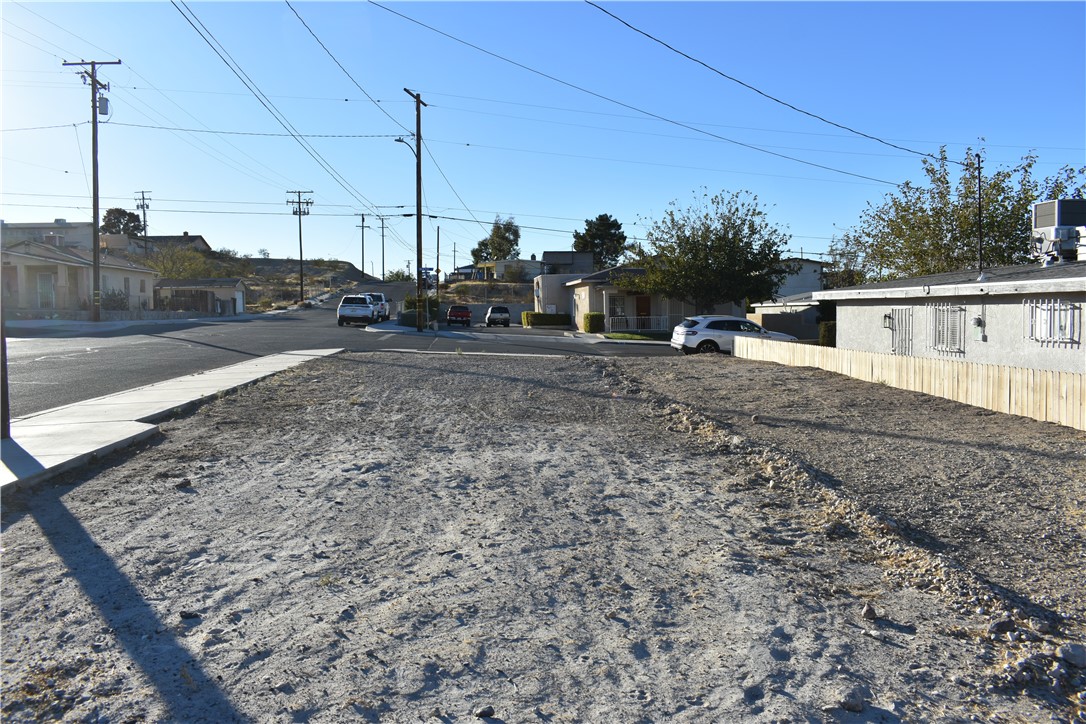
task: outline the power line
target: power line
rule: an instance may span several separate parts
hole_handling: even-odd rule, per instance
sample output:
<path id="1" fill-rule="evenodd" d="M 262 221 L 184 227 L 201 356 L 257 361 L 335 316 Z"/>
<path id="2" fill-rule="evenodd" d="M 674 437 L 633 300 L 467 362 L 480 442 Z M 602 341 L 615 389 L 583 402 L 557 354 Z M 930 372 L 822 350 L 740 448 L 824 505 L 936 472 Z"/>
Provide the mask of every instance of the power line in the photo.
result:
<path id="1" fill-rule="evenodd" d="M 372 138 L 395 138 L 400 134 L 315 134 L 236 131 L 228 131 L 208 129 L 202 129 L 180 128 L 118 122 L 112 122 L 110 125 L 158 130 L 165 130 L 192 133 L 205 133 L 209 134 L 266 137 L 299 138 L 334 138 L 349 139 Z"/>
<path id="2" fill-rule="evenodd" d="M 402 124 L 384 109 L 355 79 L 340 62 L 336 57 L 305 21 L 294 7 L 288 0 L 284 0 L 299 21 L 337 66 L 366 97 L 369 101 L 405 132 L 410 134 L 410 130 Z"/>
<path id="3" fill-rule="evenodd" d="M 298 133 L 285 117 L 263 93 L 234 60 L 222 45 L 185 3 L 185 0 L 171 0 L 172 4 L 207 44 L 261 104 L 307 153 L 349 194 L 365 206 L 373 207 L 373 204 L 356 189 Z M 183 5 L 185 10 L 180 9 Z"/>
<path id="4" fill-rule="evenodd" d="M 892 186 L 898 186 L 898 183 L 843 170 L 790 156 L 715 134 L 705 130 L 637 107 L 574 84 L 505 57 L 440 30 L 385 6 L 373 0 L 369 0 L 370 4 L 449 39 L 519 68 L 570 88 L 661 121 L 762 153 L 836 173 L 851 176 Z"/>
<path id="5" fill-rule="evenodd" d="M 697 64 L 772 101 L 797 112 L 853 134 L 908 153 L 938 160 L 935 155 L 907 148 L 827 119 L 817 114 L 807 111 L 767 93 L 749 84 L 723 72 L 708 64 L 672 46 L 660 39 L 636 27 L 590 0 L 583 0 L 588 4 L 602 12 L 630 29 L 659 44 L 679 55 Z"/>

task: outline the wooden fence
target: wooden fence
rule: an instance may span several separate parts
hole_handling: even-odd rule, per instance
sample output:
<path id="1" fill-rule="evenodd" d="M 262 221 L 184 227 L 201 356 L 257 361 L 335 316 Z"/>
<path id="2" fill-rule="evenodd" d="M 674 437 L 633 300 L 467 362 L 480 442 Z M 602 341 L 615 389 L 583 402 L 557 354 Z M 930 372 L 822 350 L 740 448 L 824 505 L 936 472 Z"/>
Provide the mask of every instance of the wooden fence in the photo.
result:
<path id="1" fill-rule="evenodd" d="M 885 354 L 741 337 L 736 337 L 734 354 L 739 357 L 794 366 L 810 366 L 864 380 L 940 397 L 1002 413 L 1018 415 L 1086 431 L 1086 373 L 1062 372 L 949 360 Z"/>

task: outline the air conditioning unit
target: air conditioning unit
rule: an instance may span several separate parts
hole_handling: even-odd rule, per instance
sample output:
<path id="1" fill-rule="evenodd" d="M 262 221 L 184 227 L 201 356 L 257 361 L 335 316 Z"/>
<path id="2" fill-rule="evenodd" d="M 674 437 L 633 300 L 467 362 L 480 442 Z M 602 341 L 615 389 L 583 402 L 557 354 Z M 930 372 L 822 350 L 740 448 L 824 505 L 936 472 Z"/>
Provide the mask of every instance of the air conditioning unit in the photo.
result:
<path id="1" fill-rule="evenodd" d="M 1071 226 L 1051 226 L 1049 227 L 1035 228 L 1032 233 L 1033 254 L 1035 258 L 1046 262 L 1072 261 L 1086 258 L 1086 226 L 1075 227 Z"/>

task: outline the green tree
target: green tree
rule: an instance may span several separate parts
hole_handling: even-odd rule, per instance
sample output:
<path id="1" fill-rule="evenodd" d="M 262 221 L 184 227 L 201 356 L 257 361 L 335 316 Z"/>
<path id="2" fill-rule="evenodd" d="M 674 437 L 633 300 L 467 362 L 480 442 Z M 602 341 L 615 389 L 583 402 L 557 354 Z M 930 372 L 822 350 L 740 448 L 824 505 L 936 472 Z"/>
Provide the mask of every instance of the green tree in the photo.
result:
<path id="1" fill-rule="evenodd" d="M 111 208 L 104 213 L 99 232 L 106 234 L 124 234 L 130 237 L 135 237 L 144 233 L 144 227 L 139 215 L 121 208 Z"/>
<path id="2" fill-rule="evenodd" d="M 624 287 L 647 293 L 658 293 L 693 305 L 698 312 L 711 312 L 715 305 L 726 302 L 743 304 L 746 300 L 759 301 L 772 298 L 789 270 L 780 256 L 791 236 L 769 222 L 765 211 L 760 207 L 756 196 L 745 192 L 719 193 L 711 197 L 706 190 L 689 209 L 680 209 L 673 200 L 663 219 L 653 223 L 647 235 L 648 250 L 639 247 L 637 265 L 645 270 L 643 276 L 626 276 L 619 283 Z"/>
<path id="3" fill-rule="evenodd" d="M 411 282 L 415 281 L 414 277 L 406 270 L 396 269 L 387 273 L 384 280 L 390 282 Z"/>
<path id="4" fill-rule="evenodd" d="M 512 217 L 502 220 L 499 215 L 495 220 L 490 235 L 479 242 L 477 246 L 471 250 L 472 262 L 477 265 L 486 261 L 495 261 L 518 258 L 520 253 L 519 245 L 520 235 L 520 229 Z"/>
<path id="5" fill-rule="evenodd" d="M 600 270 L 616 266 L 624 252 L 627 251 L 627 238 L 622 229 L 622 224 L 608 214 L 601 214 L 593 220 L 585 220 L 585 232 L 574 231 L 573 236 L 574 240 L 573 250 L 579 252 L 592 252 L 594 268 Z"/>
<path id="6" fill-rule="evenodd" d="M 217 276 L 216 266 L 208 257 L 193 249 L 183 248 L 176 245 L 167 245 L 152 253 L 145 261 L 146 265 L 158 272 L 162 277 L 174 279 L 191 278 L 207 278 Z"/>
<path id="7" fill-rule="evenodd" d="M 977 153 L 968 148 L 962 162 L 949 161 L 944 146 L 937 159 L 922 160 L 926 181 L 923 185 L 906 182 L 876 205 L 869 202 L 858 223 L 832 242 L 830 250 L 841 271 L 850 272 L 840 279 L 846 284 L 911 277 L 968 269 L 977 264 L 978 220 Z M 985 174 L 981 150 L 980 203 L 984 266 L 1023 264 L 1029 260 L 1033 203 L 1056 198 L 1082 198 L 1086 187 L 1086 168 L 1063 167 L 1054 175 L 1038 182 L 1032 175 L 1037 158 L 1028 154 L 1014 168 L 999 168 Z M 959 174 L 956 182 L 952 178 L 955 168 Z"/>

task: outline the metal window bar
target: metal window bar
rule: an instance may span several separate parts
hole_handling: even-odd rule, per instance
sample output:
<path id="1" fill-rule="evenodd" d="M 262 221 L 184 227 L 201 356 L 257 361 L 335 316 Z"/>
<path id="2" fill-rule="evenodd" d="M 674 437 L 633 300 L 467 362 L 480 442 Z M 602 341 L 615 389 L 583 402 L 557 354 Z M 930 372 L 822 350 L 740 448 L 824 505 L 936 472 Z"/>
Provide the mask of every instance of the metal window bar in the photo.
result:
<path id="1" fill-rule="evenodd" d="M 1024 300 L 1026 337 L 1033 341 L 1065 344 L 1078 342 L 1081 328 L 1080 316 L 1081 306 L 1067 300 L 1055 299 L 1041 299 L 1039 300 Z"/>

